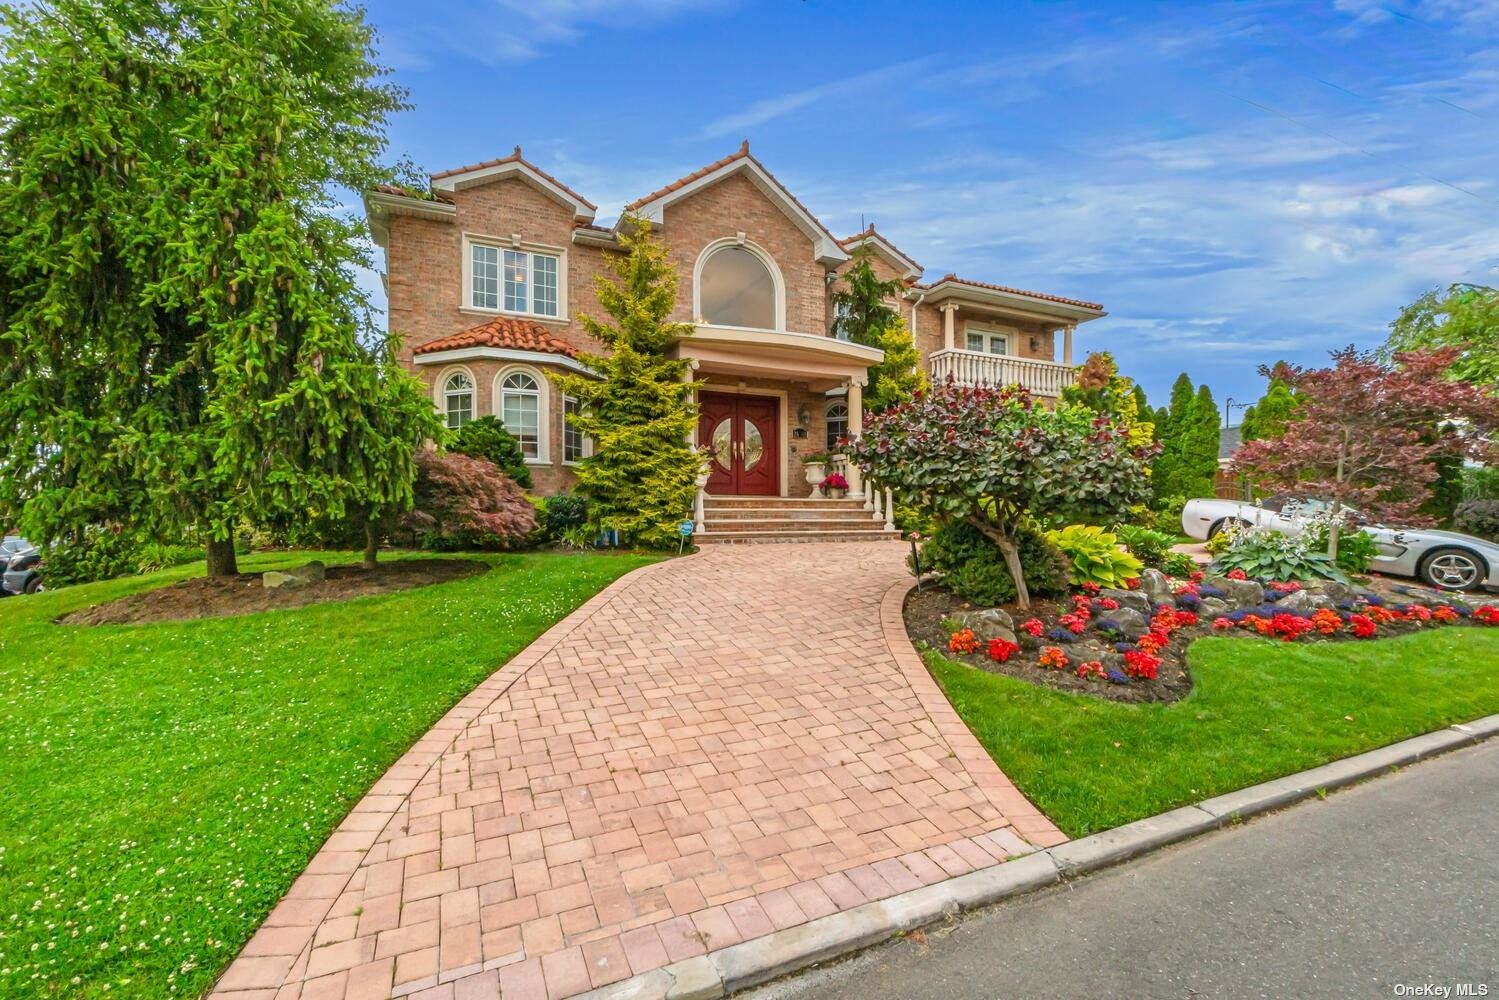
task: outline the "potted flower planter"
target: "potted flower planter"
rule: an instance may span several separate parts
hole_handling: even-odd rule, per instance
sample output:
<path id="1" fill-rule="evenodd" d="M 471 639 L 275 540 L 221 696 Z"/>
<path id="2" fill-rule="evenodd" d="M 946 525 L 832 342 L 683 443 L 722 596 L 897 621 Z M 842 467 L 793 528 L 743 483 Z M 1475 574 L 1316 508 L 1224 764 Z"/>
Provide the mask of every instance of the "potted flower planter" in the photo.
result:
<path id="1" fill-rule="evenodd" d="M 812 488 L 808 498 L 816 498 L 820 496 L 820 484 L 826 477 L 826 472 L 828 463 L 824 455 L 807 456 L 803 461 L 804 474 L 806 483 Z"/>
<path id="2" fill-rule="evenodd" d="M 819 485 L 826 496 L 833 499 L 842 499 L 846 494 L 849 485 L 845 476 L 840 473 L 835 472 L 824 478 Z"/>

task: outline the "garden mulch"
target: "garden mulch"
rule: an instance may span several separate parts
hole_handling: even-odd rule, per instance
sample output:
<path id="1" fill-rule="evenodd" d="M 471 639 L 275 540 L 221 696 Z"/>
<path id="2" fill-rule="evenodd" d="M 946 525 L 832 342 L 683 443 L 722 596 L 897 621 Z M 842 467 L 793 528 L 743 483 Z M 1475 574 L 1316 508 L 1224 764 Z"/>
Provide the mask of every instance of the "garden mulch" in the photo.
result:
<path id="1" fill-rule="evenodd" d="M 219 578 L 198 577 L 72 612 L 57 620 L 64 625 L 96 625 L 135 624 L 235 616 L 271 610 L 296 608 L 442 583 L 474 576 L 489 570 L 482 561 L 463 559 L 408 559 L 382 563 L 370 572 L 359 566 L 339 565 L 327 567 L 326 580 L 298 587 L 264 588 L 259 572 Z"/>
<path id="2" fill-rule="evenodd" d="M 1193 686 L 1184 654 L 1192 638 L 1212 631 L 1207 624 L 1178 630 L 1171 644 L 1160 653 L 1162 660 L 1156 680 L 1134 680 L 1125 686 L 1077 676 L 1074 670 L 1049 670 L 1038 666 L 1038 648 L 1023 649 L 1004 663 L 994 662 L 982 650 L 971 654 L 952 653 L 948 647 L 949 633 L 943 621 L 979 607 L 930 582 L 920 590 L 909 593 L 904 610 L 907 632 L 914 643 L 935 649 L 950 659 L 990 673 L 1004 675 L 1064 691 L 1084 694 L 1119 702 L 1171 702 L 1186 696 Z M 1065 603 L 1052 600 L 1034 599 L 1029 610 L 1020 610 L 1012 603 L 997 606 L 1018 622 L 1035 616 L 1051 627 L 1070 607 Z M 1036 647 L 1051 644 L 1041 640 Z"/>

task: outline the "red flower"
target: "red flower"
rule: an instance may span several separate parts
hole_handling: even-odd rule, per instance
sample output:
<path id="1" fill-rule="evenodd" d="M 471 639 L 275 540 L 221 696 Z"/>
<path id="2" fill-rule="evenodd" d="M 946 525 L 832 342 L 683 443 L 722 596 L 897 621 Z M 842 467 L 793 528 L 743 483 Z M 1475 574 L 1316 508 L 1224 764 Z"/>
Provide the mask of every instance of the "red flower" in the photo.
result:
<path id="1" fill-rule="evenodd" d="M 1132 578 L 1126 578 L 1124 582 L 1125 588 L 1129 590 L 1138 590 L 1141 584 L 1140 578 L 1130 577 Z"/>
<path id="2" fill-rule="evenodd" d="M 1459 616 L 1456 610 L 1451 605 L 1441 605 L 1434 609 L 1432 613 L 1434 619 L 1443 623 L 1451 623 L 1457 621 Z"/>
<path id="3" fill-rule="evenodd" d="M 1247 580 L 1247 575 L 1244 570 L 1237 568 L 1230 570 L 1226 575 L 1227 579 L 1238 580 Z"/>
<path id="4" fill-rule="evenodd" d="M 1110 598 L 1100 598 L 1097 603 L 1101 609 L 1110 611 L 1118 609 L 1120 605 L 1117 600 Z"/>
<path id="5" fill-rule="evenodd" d="M 1161 658 L 1146 651 L 1142 648 L 1125 652 L 1126 672 L 1132 677 L 1143 679 L 1156 679 L 1161 662 Z"/>
<path id="6" fill-rule="evenodd" d="M 1106 674 L 1101 661 L 1096 660 L 1092 660 L 1080 664 L 1077 669 L 1077 675 L 1082 678 L 1086 678 L 1092 676 L 1101 679 L 1105 678 Z"/>
<path id="7" fill-rule="evenodd" d="M 1227 618 L 1221 616 L 1214 619 L 1212 626 L 1215 630 L 1228 630 L 1234 628 L 1234 622 Z"/>
<path id="8" fill-rule="evenodd" d="M 987 649 L 987 655 L 993 660 L 1000 663 L 1004 663 L 1015 653 L 1020 649 L 1019 645 L 999 638 L 990 639 Z"/>
<path id="9" fill-rule="evenodd" d="M 1045 625 L 1037 618 L 1034 617 L 1021 623 L 1019 628 L 1034 637 L 1039 638 L 1045 630 Z"/>
<path id="10" fill-rule="evenodd" d="M 1491 605 L 1486 605 L 1478 608 L 1474 611 L 1473 616 L 1474 620 L 1489 625 L 1499 625 L 1499 606 Z"/>
<path id="11" fill-rule="evenodd" d="M 1377 627 L 1374 621 L 1366 615 L 1360 614 L 1352 614 L 1349 619 L 1349 627 L 1356 638 L 1369 638 L 1375 635 Z"/>

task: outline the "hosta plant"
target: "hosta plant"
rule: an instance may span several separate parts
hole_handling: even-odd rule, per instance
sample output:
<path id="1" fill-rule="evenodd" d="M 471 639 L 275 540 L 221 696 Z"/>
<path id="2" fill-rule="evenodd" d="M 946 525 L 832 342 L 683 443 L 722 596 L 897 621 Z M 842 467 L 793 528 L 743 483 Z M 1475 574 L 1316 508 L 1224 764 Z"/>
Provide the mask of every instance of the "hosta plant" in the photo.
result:
<path id="1" fill-rule="evenodd" d="M 1145 566 L 1141 560 L 1121 549 L 1118 536 L 1092 525 L 1073 525 L 1047 532 L 1045 538 L 1068 556 L 1071 563 L 1070 582 L 1075 585 L 1093 583 L 1105 587 L 1123 587 L 1126 580 L 1139 577 Z"/>
<path id="2" fill-rule="evenodd" d="M 1266 580 L 1305 580 L 1320 579 L 1345 580 L 1345 576 L 1331 557 L 1313 544 L 1306 536 L 1292 537 L 1264 528 L 1255 527 L 1236 530 L 1227 550 L 1215 558 L 1211 568 L 1216 573 L 1227 574 L 1240 569 L 1249 579 Z"/>

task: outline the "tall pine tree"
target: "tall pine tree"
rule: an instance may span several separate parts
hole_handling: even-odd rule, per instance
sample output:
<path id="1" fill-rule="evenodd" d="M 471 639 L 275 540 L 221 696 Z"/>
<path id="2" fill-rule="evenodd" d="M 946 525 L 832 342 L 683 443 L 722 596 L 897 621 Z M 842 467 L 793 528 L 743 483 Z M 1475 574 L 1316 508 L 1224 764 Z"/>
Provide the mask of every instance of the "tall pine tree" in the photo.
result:
<path id="1" fill-rule="evenodd" d="M 624 254 L 611 256 L 607 263 L 615 278 L 601 276 L 595 281 L 598 298 L 612 325 L 583 314 L 584 327 L 610 349 L 606 356 L 582 355 L 582 360 L 600 376 L 599 380 L 579 375 L 554 376 L 560 391 L 580 401 L 580 413 L 573 418 L 577 430 L 594 441 L 594 452 L 577 468 L 578 492 L 589 500 L 589 522 L 575 533 L 574 541 L 585 541 L 606 530 L 617 531 L 627 543 L 661 549 L 677 543 L 677 522 L 691 513 L 701 461 L 689 441 L 697 417 L 689 383 L 684 381 L 689 362 L 667 357 L 667 350 L 677 338 L 692 334 L 692 324 L 669 321 L 676 302 L 677 278 L 664 247 L 650 235 L 649 223 L 629 219 L 619 234 Z"/>
<path id="2" fill-rule="evenodd" d="M 6 383 L 0 401 L 0 516 L 40 539 L 81 538 L 85 528 L 106 523 L 170 538 L 190 531 L 206 541 L 210 575 L 236 572 L 231 533 L 238 522 L 302 513 L 336 518 L 358 508 L 410 506 L 414 447 L 434 430 L 430 401 L 403 372 L 380 365 L 393 352 L 373 326 L 353 274 L 368 258 L 361 248 L 362 222 L 339 210 L 346 190 L 364 190 L 391 177 L 380 165 L 387 115 L 403 106 L 402 92 L 380 81 L 362 14 L 325 0 L 230 0 L 165 4 L 147 0 L 45 0 L 3 8 L 0 49 L 0 368 Z"/>
<path id="3" fill-rule="evenodd" d="M 1260 366 L 1260 374 L 1268 380 L 1266 391 L 1256 403 L 1245 409 L 1241 425 L 1241 440 L 1246 443 L 1253 440 L 1274 439 L 1282 436 L 1288 423 L 1296 418 L 1299 399 L 1291 383 L 1291 370 L 1285 361 L 1281 361 L 1272 366 Z"/>
<path id="4" fill-rule="evenodd" d="M 1185 479 L 1188 465 L 1186 437 L 1195 400 L 1194 386 L 1188 375 L 1182 372 L 1173 384 L 1169 406 L 1157 411 L 1162 450 L 1151 467 L 1153 491 L 1158 499 L 1186 496 Z"/>

